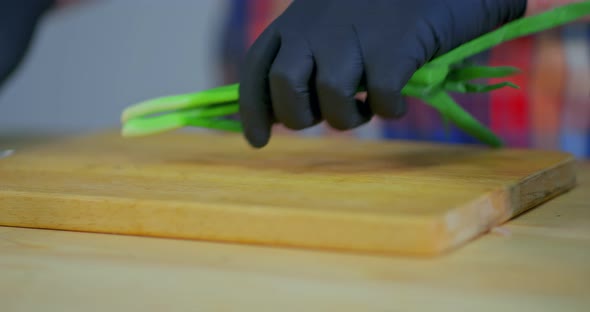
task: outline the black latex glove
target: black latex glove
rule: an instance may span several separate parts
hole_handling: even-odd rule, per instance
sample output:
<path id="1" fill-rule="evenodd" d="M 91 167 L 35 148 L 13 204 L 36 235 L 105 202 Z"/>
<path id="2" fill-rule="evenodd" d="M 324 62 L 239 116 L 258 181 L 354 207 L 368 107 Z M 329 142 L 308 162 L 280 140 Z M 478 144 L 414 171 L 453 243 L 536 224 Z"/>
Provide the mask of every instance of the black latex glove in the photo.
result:
<path id="1" fill-rule="evenodd" d="M 523 15 L 527 4 L 527 0 L 295 0 L 287 10 L 268 27 L 249 50 L 240 82 L 240 115 L 247 139 L 253 147 L 262 147 L 268 143 L 272 124 L 279 123 L 291 129 L 298 130 L 310 127 L 324 120 L 334 129 L 349 130 L 365 123 L 374 115 L 384 118 L 399 118 L 405 114 L 406 106 L 400 92 L 417 69 L 435 57 Z M 356 90 L 361 85 L 366 87 L 368 96 L 365 103 L 355 99 Z"/>
<path id="2" fill-rule="evenodd" d="M 54 0 L 0 0 L 0 86 L 15 70 L 21 62 L 27 51 L 40 17 L 53 5 Z"/>

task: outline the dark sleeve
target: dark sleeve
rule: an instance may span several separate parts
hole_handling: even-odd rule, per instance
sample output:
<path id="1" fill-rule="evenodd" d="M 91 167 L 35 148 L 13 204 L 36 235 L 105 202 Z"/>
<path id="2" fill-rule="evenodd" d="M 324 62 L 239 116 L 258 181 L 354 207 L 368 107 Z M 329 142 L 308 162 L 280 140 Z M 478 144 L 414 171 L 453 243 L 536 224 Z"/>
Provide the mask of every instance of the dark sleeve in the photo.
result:
<path id="1" fill-rule="evenodd" d="M 19 66 L 26 54 L 38 23 L 43 14 L 49 10 L 54 4 L 55 0 L 0 0 L 0 88 L 11 75 Z"/>

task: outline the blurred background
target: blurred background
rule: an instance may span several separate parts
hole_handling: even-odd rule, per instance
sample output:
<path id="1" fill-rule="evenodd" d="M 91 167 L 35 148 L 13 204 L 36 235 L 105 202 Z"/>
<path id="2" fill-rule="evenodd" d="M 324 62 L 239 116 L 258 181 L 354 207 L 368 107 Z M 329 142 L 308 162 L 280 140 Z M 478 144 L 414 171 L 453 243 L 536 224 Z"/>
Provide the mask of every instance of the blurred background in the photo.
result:
<path id="1" fill-rule="evenodd" d="M 159 96 L 197 91 L 237 81 L 239 68 L 248 47 L 272 20 L 288 6 L 290 0 L 118 0 L 62 0 L 59 6 L 44 16 L 38 27 L 25 60 L 0 90 L 0 136 L 18 133 L 73 134 L 118 127 L 120 113 L 126 107 L 139 101 Z M 482 95 L 455 96 L 458 102 L 505 141 L 508 146 L 566 150 L 579 157 L 590 157 L 590 24 L 577 23 L 504 44 L 473 58 L 477 62 L 488 65 L 518 66 L 523 72 L 509 80 L 521 86 L 521 90 L 505 89 Z M 454 127 L 447 127 L 438 114 L 427 105 L 411 99 L 408 115 L 399 121 L 374 120 L 361 128 L 348 132 L 335 132 L 321 125 L 300 133 L 307 135 L 343 136 L 374 139 L 398 139 L 472 144 L 477 142 Z M 289 132 L 279 128 L 277 132 Z"/>
<path id="2" fill-rule="evenodd" d="M 71 133 L 84 132 L 119 126 L 119 116 L 125 107 L 139 101 L 168 94 L 190 92 L 219 85 L 221 81 L 219 45 L 229 2 L 217 0 L 125 0 L 95 0 L 76 3 L 55 9 L 47 14 L 40 23 L 26 58 L 19 68 L 0 90 L 0 133 L 40 132 L 45 133 Z"/>

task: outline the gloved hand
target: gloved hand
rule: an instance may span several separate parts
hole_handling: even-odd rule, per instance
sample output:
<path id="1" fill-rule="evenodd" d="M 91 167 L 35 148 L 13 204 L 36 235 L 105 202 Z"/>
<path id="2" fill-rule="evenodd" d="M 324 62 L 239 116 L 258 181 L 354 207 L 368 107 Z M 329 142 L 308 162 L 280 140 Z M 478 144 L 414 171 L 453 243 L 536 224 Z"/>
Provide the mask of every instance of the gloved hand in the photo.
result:
<path id="1" fill-rule="evenodd" d="M 267 28 L 248 51 L 240 83 L 240 115 L 246 138 L 253 147 L 264 147 L 270 139 L 272 124 L 279 123 L 293 130 L 306 129 L 324 120 L 332 127 L 339 130 L 349 130 L 364 124 L 375 115 L 389 119 L 401 118 L 406 113 L 406 105 L 401 95 L 401 90 L 417 69 L 437 56 L 445 53 L 510 21 L 522 17 L 526 10 L 527 0 L 296 0 Z M 364 103 L 355 98 L 358 86 L 366 86 L 368 97 Z"/>
<path id="2" fill-rule="evenodd" d="M 53 5 L 54 0 L 0 0 L 0 86 L 14 71 L 18 66 L 26 54 L 40 17 Z"/>

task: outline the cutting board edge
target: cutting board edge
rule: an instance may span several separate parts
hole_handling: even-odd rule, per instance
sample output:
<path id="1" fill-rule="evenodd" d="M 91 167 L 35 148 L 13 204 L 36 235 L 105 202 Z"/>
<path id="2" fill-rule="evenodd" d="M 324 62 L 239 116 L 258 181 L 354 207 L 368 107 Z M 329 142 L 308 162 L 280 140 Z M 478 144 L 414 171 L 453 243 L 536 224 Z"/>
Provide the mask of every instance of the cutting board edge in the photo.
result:
<path id="1" fill-rule="evenodd" d="M 450 211 L 446 212 L 444 219 L 444 227 L 447 232 L 446 236 L 452 241 L 440 243 L 439 252 L 444 253 L 458 248 L 499 226 L 533 209 L 537 208 L 543 204 L 575 188 L 577 179 L 575 168 L 577 163 L 575 158 L 566 152 L 570 157 L 541 172 L 529 176 L 503 188 L 491 191 L 468 203 Z M 553 187 L 545 188 L 540 197 L 537 190 L 547 183 L 552 183 Z M 481 223 L 474 223 L 473 219 L 485 220 Z M 476 218 L 477 214 L 486 217 Z"/>
<path id="2" fill-rule="evenodd" d="M 550 200 L 575 188 L 578 182 L 577 171 L 576 173 L 577 163 L 576 158 L 570 154 L 566 154 L 570 157 L 550 168 L 527 177 L 512 187 L 512 195 L 515 201 L 514 205 L 516 208 L 512 213 L 511 218 L 516 217 Z M 552 183 L 551 187 L 545 189 L 545 191 L 539 191 L 543 185 L 548 183 Z"/>
<path id="3" fill-rule="evenodd" d="M 332 212 L 311 214 L 307 210 L 299 214 L 290 209 L 276 214 L 276 207 L 267 210 L 262 208 L 253 213 L 244 213 L 244 206 L 203 204 L 195 209 L 194 203 L 180 202 L 166 202 L 167 208 L 157 207 L 163 203 L 157 200 L 142 200 L 141 209 L 128 209 L 131 207 L 138 208 L 136 201 L 131 199 L 73 195 L 37 194 L 3 191 L 0 195 L 0 205 L 5 207 L 4 215 L 0 214 L 0 225 L 5 226 L 141 236 L 251 244 L 370 253 L 401 254 L 430 256 L 442 253 L 446 248 L 440 244 L 441 236 L 446 235 L 442 215 L 434 215 L 430 218 L 408 216 L 389 218 L 379 215 L 360 215 L 354 212 L 345 214 Z M 207 229 L 207 226 L 222 224 L 230 218 L 234 219 L 231 223 L 248 225 L 259 230 L 252 232 L 251 228 L 235 229 L 229 232 L 224 227 L 217 229 Z M 117 210 L 126 213 L 121 219 L 138 221 L 134 226 L 113 224 L 112 220 L 116 215 Z M 27 204 L 33 197 L 43 201 L 46 205 L 34 208 L 34 213 Z M 259 232 L 270 224 L 274 224 L 276 228 L 263 232 Z M 175 224 L 185 228 L 183 232 L 168 225 Z M 391 241 L 385 237 L 398 236 L 401 240 Z M 205 230 L 196 230 L 200 221 Z M 7 209 L 3 201 L 14 206 Z M 218 215 L 224 215 L 227 220 L 220 220 Z M 160 223 L 161 218 L 169 218 L 166 222 Z M 223 209 L 225 214 L 220 214 L 218 209 Z M 68 218 L 59 219 L 60 214 Z M 264 239 L 264 237 L 275 237 L 275 239 Z M 72 200 L 79 203 L 72 205 Z M 105 213 L 105 209 L 113 214 Z M 113 218 L 105 218 L 106 214 Z M 447 238 L 443 241 L 451 241 Z"/>

